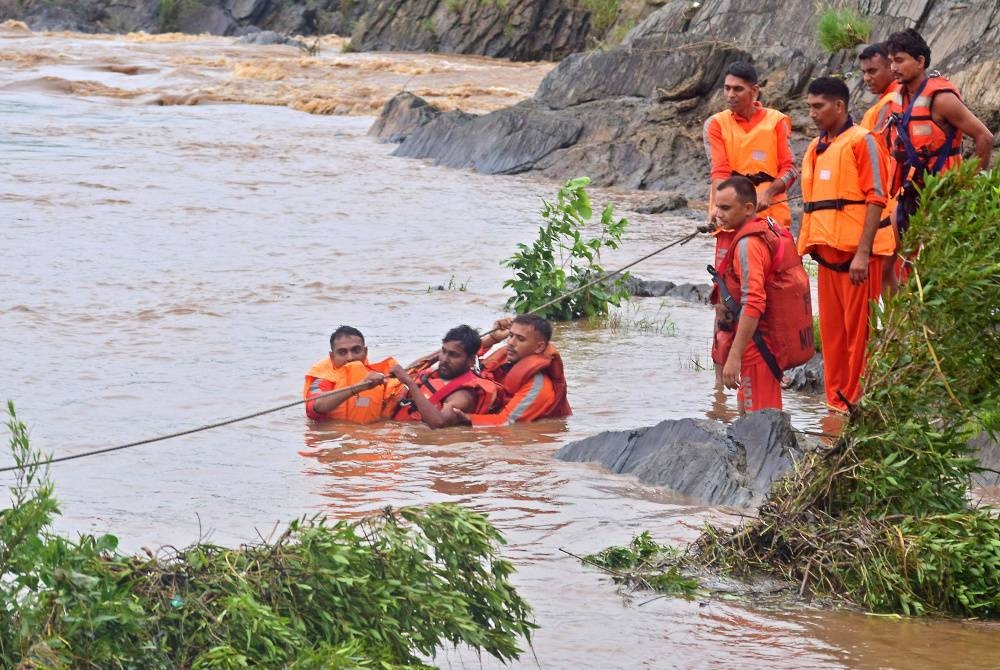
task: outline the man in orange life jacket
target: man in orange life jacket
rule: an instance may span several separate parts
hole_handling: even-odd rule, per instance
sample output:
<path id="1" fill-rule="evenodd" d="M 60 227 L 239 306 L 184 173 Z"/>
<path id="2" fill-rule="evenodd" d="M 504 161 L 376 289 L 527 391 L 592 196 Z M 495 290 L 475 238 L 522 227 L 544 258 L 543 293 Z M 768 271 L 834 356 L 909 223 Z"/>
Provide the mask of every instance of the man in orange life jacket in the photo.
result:
<path id="1" fill-rule="evenodd" d="M 350 326 L 339 326 L 330 337 L 330 354 L 312 366 L 306 375 L 303 395 L 306 399 L 340 389 L 338 392 L 307 402 L 305 408 L 308 418 L 315 420 L 337 419 L 360 423 L 370 423 L 383 417 L 384 405 L 398 386 L 396 379 L 385 384 L 390 368 L 397 363 L 391 358 L 372 364 L 367 361 L 368 350 L 362 332 Z M 359 384 L 365 388 L 358 389 Z"/>
<path id="2" fill-rule="evenodd" d="M 891 147 L 890 130 L 891 103 L 898 90 L 899 86 L 891 70 L 888 54 L 882 44 L 876 43 L 868 46 L 860 53 L 859 60 L 864 81 L 870 92 L 879 97 L 878 101 L 865 112 L 860 125 L 874 134 L 879 141 L 880 146 L 889 152 Z M 882 291 L 885 295 L 893 293 L 898 289 L 898 283 L 895 262 L 883 262 Z M 899 247 L 899 237 L 894 225 L 896 201 L 890 194 L 886 207 L 883 212 L 881 224 L 893 226 L 896 251 Z"/>
<path id="3" fill-rule="evenodd" d="M 894 166 L 892 186 L 899 202 L 897 220 L 901 233 L 907 229 L 909 216 L 915 212 L 918 202 L 916 188 L 922 185 L 925 174 L 938 174 L 958 164 L 961 160 L 962 134 L 968 134 L 974 141 L 975 153 L 983 170 L 989 167 L 993 141 L 993 134 L 964 104 L 956 88 L 945 78 L 928 72 L 931 62 L 931 50 L 918 32 L 912 29 L 891 34 L 884 44 L 890 59 L 890 66 L 900 86 L 890 105 L 893 120 L 892 133 Z"/>
<path id="4" fill-rule="evenodd" d="M 394 407 L 391 417 L 401 421 L 421 421 L 432 428 L 440 428 L 459 424 L 462 418 L 456 411 L 473 414 L 490 412 L 498 397 L 499 386 L 491 380 L 480 377 L 472 369 L 481 345 L 481 339 L 477 331 L 467 325 L 461 325 L 448 331 L 442 341 L 442 345 L 437 357 L 437 368 L 432 370 L 430 365 L 416 373 L 416 380 L 400 365 L 394 365 L 390 370 L 390 374 L 401 382 L 407 392 Z"/>
<path id="5" fill-rule="evenodd" d="M 756 184 L 757 195 L 757 209 L 762 217 L 770 217 L 784 227 L 790 228 L 791 216 L 785 193 L 797 177 L 790 141 L 791 123 L 788 116 L 776 110 L 763 107 L 756 99 L 760 90 L 757 70 L 750 63 L 738 62 L 727 67 L 724 83 L 724 90 L 728 109 L 711 116 L 704 125 L 704 141 L 711 168 L 711 186 L 709 196 L 709 225 L 713 224 L 715 190 L 721 182 L 735 175 L 744 175 Z M 712 356 L 716 364 L 717 386 L 722 386 L 721 369 L 725 361 L 719 347 L 728 347 L 731 341 L 728 334 L 717 332 L 713 341 Z M 717 229 L 714 265 L 719 268 L 729 248 L 734 233 Z M 718 304 L 718 296 L 714 290 L 711 303 Z"/>
<path id="6" fill-rule="evenodd" d="M 552 327 L 548 321 L 538 316 L 528 314 L 498 320 L 490 334 L 483 337 L 481 352 L 485 353 L 495 344 L 506 339 L 506 346 L 485 358 L 484 367 L 504 389 L 506 401 L 497 414 L 468 414 L 459 410 L 454 410 L 464 424 L 478 426 L 500 425 L 569 416 L 572 412 L 567 399 L 567 386 L 560 354 L 551 343 Z"/>
<path id="7" fill-rule="evenodd" d="M 753 339 L 767 306 L 765 286 L 766 276 L 773 260 L 770 247 L 760 233 L 767 235 L 768 224 L 756 215 L 757 204 L 754 184 L 743 176 L 736 176 L 722 182 L 716 187 L 714 217 L 720 228 L 734 233 L 734 246 L 718 270 L 730 296 L 739 302 L 739 313 L 731 346 L 724 352 L 725 362 L 722 373 L 724 386 L 738 390 L 737 398 L 741 413 L 769 408 L 782 409 L 780 381 L 770 369 Z M 733 316 L 723 300 L 716 308 L 720 318 L 720 330 L 732 329 Z"/>
<path id="8" fill-rule="evenodd" d="M 798 241 L 799 253 L 810 254 L 818 263 L 819 326 L 822 344 L 827 405 L 843 412 L 859 399 L 869 332 L 869 303 L 880 295 L 883 258 L 893 253 L 894 243 L 891 228 L 879 226 L 886 200 L 888 157 L 875 136 L 853 122 L 848 114 L 849 92 L 844 81 L 831 77 L 822 77 L 811 82 L 806 92 L 810 117 L 820 130 L 820 136 L 809 144 L 802 166 L 803 219 Z"/>

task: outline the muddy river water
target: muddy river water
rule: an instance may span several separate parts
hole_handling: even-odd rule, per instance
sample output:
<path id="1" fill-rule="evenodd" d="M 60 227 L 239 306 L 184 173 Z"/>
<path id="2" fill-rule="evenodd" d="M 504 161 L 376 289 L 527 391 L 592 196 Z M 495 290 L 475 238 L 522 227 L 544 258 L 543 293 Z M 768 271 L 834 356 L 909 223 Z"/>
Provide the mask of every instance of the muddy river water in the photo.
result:
<path id="1" fill-rule="evenodd" d="M 548 68 L 459 57 L 338 53 L 333 43 L 313 57 L 289 47 L 236 46 L 224 39 L 87 38 L 73 35 L 37 35 L 9 27 L 0 32 L 0 210 L 3 216 L 0 310 L 2 399 L 13 399 L 37 446 L 59 456 L 193 427 L 295 400 L 308 365 L 325 354 L 330 331 L 348 323 L 366 332 L 372 356 L 409 360 L 436 347 L 445 329 L 462 322 L 487 327 L 502 310 L 506 272 L 498 262 L 535 234 L 540 198 L 552 196 L 557 185 L 533 178 L 484 176 L 391 157 L 391 148 L 365 136 L 380 102 L 407 85 L 445 104 L 481 112 L 528 95 Z M 591 467 L 552 459 L 560 444 L 603 430 L 648 425 L 664 418 L 727 416 L 735 399 L 717 404 L 705 366 L 711 322 L 707 307 L 673 300 L 642 299 L 623 309 L 618 328 L 565 325 L 556 332 L 568 371 L 574 415 L 567 420 L 492 430 L 454 429 L 436 432 L 409 425 L 310 426 L 300 408 L 146 447 L 53 466 L 63 533 L 114 531 L 128 549 L 209 539 L 221 543 L 250 542 L 282 521 L 320 511 L 335 517 L 357 517 L 384 506 L 450 501 L 485 511 L 510 541 L 504 552 L 518 567 L 517 585 L 534 607 L 541 627 L 517 668 L 1000 668 L 1000 635 L 993 624 L 902 619 L 724 601 L 623 600 L 607 578 L 559 552 L 589 553 L 649 529 L 661 541 L 691 541 L 705 520 L 728 523 L 732 515 Z M 604 260 L 608 267 L 634 259 L 689 231 L 691 220 L 627 213 L 631 221 L 623 248 Z M 659 255 L 636 269 L 646 277 L 701 282 L 710 244 L 699 240 Z M 798 427 L 817 427 L 824 415 L 817 398 L 789 393 L 786 405 Z M 497 667 L 466 650 L 443 650 L 437 661 L 443 668 Z M 630 203 L 635 194 L 600 192 L 596 199 Z"/>

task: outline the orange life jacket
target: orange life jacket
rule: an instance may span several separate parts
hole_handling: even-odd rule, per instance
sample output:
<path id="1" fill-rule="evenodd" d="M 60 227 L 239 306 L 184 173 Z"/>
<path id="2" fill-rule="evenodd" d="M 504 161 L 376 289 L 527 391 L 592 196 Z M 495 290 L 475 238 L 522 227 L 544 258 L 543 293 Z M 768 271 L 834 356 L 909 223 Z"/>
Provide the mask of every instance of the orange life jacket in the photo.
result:
<path id="1" fill-rule="evenodd" d="M 775 135 L 777 125 L 789 117 L 784 114 L 771 108 L 764 108 L 765 117 L 748 131 L 744 130 L 736 120 L 732 111 L 728 110 L 715 114 L 714 119 L 718 122 L 726 147 L 727 158 L 734 175 L 746 176 L 754 182 L 758 195 L 762 194 L 777 177 L 779 171 L 779 167 Z M 790 210 L 787 204 L 787 194 L 783 192 L 773 198 L 769 208 L 761 212 L 761 216 L 768 216 L 788 228 L 791 222 Z"/>
<path id="2" fill-rule="evenodd" d="M 312 404 L 307 404 L 307 414 L 310 418 L 320 420 L 332 419 L 364 424 L 370 423 L 384 417 L 384 405 L 400 385 L 399 381 L 388 376 L 389 370 L 396 362 L 392 357 L 372 364 L 367 361 L 354 361 L 338 367 L 334 366 L 329 355 L 311 367 L 306 374 L 302 397 L 309 398 L 312 385 L 317 380 L 321 380 L 320 392 L 331 391 L 360 383 L 371 371 L 379 372 L 387 376 L 386 383 L 363 391 L 347 399 L 332 411 L 322 415 L 308 411 Z"/>
<path id="3" fill-rule="evenodd" d="M 767 245 L 772 260 L 765 272 L 766 305 L 753 340 L 775 377 L 780 380 L 782 371 L 807 362 L 815 353 L 811 299 L 809 279 L 796 248 L 794 239 L 789 231 L 771 222 L 757 218 L 744 224 L 735 234 L 731 248 L 735 250 L 740 240 L 749 236 L 760 236 Z M 709 265 L 709 270 L 723 300 L 737 322 L 743 306 L 734 298 L 741 295 L 741 281 L 732 264 L 732 251 L 717 270 Z"/>
<path id="4" fill-rule="evenodd" d="M 859 125 L 852 125 L 836 136 L 822 153 L 817 152 L 819 138 L 814 139 L 809 146 L 802 164 L 801 183 L 803 198 L 803 217 L 798 240 L 799 254 L 811 253 L 816 246 L 825 245 L 847 252 L 856 252 L 863 230 L 867 208 L 852 146 L 870 132 Z M 893 232 L 887 221 L 877 230 L 871 254 L 883 256 L 892 254 L 895 248 Z M 832 268 L 844 271 L 848 268 Z"/>
<path id="5" fill-rule="evenodd" d="M 943 77 L 935 75 L 924 80 L 912 100 L 905 88 L 901 86 L 894 95 L 890 107 L 894 122 L 892 133 L 892 145 L 893 157 L 902 168 L 898 173 L 895 186 L 901 187 L 909 180 L 921 186 L 923 177 L 927 173 L 936 174 L 948 170 L 961 162 L 962 132 L 953 128 L 947 133 L 932 120 L 932 107 L 934 98 L 942 92 L 952 93 L 962 100 L 956 86 Z"/>
<path id="6" fill-rule="evenodd" d="M 557 418 L 570 416 L 572 412 L 567 396 L 567 385 L 561 356 L 555 346 L 550 343 L 541 354 L 534 354 L 524 357 L 512 365 L 506 364 L 507 348 L 501 347 L 483 362 L 483 368 L 495 378 L 502 386 L 507 398 L 515 396 L 524 384 L 528 383 L 540 371 L 552 382 L 555 398 L 551 408 L 541 418 Z"/>
<path id="7" fill-rule="evenodd" d="M 470 370 L 451 380 L 442 380 L 436 370 L 426 370 L 416 374 L 416 383 L 422 392 L 439 410 L 450 395 L 461 389 L 472 389 L 477 395 L 477 405 L 467 413 L 487 413 L 494 410 L 501 398 L 502 388 L 497 382 L 482 377 Z M 408 394 L 404 392 L 392 413 L 392 419 L 399 421 L 421 421 L 421 416 L 415 404 L 408 398 Z"/>
<path id="8" fill-rule="evenodd" d="M 893 81 L 882 95 L 878 102 L 869 108 L 864 115 L 860 125 L 868 130 L 879 139 L 879 147 L 884 149 L 891 154 L 892 141 L 891 136 L 891 103 L 900 87 L 899 82 Z M 882 225 L 888 225 L 891 221 L 889 217 L 895 212 L 897 205 L 895 195 L 889 195 L 883 213 Z M 891 184 L 895 174 L 893 162 L 890 162 L 890 174 L 894 175 L 889 180 Z"/>

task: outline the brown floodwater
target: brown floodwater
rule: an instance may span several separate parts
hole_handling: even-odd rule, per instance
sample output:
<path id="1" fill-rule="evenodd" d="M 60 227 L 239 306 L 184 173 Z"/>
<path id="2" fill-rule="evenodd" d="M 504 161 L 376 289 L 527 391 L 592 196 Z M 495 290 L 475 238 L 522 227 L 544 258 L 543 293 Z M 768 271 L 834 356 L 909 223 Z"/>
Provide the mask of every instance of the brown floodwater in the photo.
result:
<path id="1" fill-rule="evenodd" d="M 265 68 L 277 49 L 290 61 L 302 57 L 289 47 L 246 47 L 218 38 L 157 40 L 33 34 L 8 29 L 0 40 L 0 203 L 4 223 L 0 302 L 3 396 L 14 401 L 37 446 L 58 456 L 123 443 L 244 414 L 297 399 L 304 370 L 325 353 L 330 330 L 347 322 L 365 331 L 373 357 L 392 355 L 406 361 L 436 348 L 445 329 L 462 322 L 487 327 L 502 311 L 507 273 L 498 263 L 535 234 L 541 197 L 551 197 L 557 185 L 532 177 L 489 177 L 396 158 L 365 135 L 371 117 L 302 114 L 294 84 L 278 104 L 149 105 L 151 97 L 179 99 L 206 91 L 235 91 L 231 100 L 257 102 L 260 79 L 241 79 L 242 67 Z M 519 567 L 515 583 L 535 608 L 540 629 L 518 668 L 1000 668 L 1000 636 L 990 623 L 892 618 L 739 601 L 622 600 L 608 578 L 560 552 L 588 553 L 649 530 L 660 540 L 682 543 L 693 539 L 704 521 L 731 523 L 734 516 L 588 465 L 555 461 L 552 454 L 565 442 L 604 430 L 648 425 L 665 418 L 731 416 L 734 398 L 717 405 L 706 361 L 712 319 L 706 307 L 676 300 L 641 299 L 623 308 L 616 328 L 561 325 L 556 339 L 565 357 L 575 414 L 570 419 L 492 430 L 454 429 L 436 432 L 412 425 L 310 425 L 298 408 L 159 444 L 53 466 L 63 533 L 114 531 L 128 549 L 205 540 L 231 544 L 270 534 L 276 523 L 316 512 L 352 519 L 387 505 L 455 502 L 486 512 L 510 541 L 503 553 Z M 507 86 L 517 99 L 532 90 L 546 68 L 442 55 L 323 54 L 342 65 L 312 68 L 306 88 L 329 90 L 337 76 L 371 88 L 370 114 L 392 68 L 439 67 L 429 88 Z M 636 258 L 689 231 L 692 220 L 632 214 L 623 248 L 605 260 L 608 267 Z M 698 240 L 655 257 L 635 270 L 646 277 L 701 282 L 711 243 Z M 817 428 L 824 416 L 818 397 L 788 393 L 785 402 L 797 427 Z M 498 667 L 467 650 L 445 650 L 435 662 L 450 668 Z M 635 194 L 601 191 L 598 200 L 635 201 Z M 472 97 L 469 109 L 493 103 Z M 230 99 L 213 93 L 199 103 Z"/>

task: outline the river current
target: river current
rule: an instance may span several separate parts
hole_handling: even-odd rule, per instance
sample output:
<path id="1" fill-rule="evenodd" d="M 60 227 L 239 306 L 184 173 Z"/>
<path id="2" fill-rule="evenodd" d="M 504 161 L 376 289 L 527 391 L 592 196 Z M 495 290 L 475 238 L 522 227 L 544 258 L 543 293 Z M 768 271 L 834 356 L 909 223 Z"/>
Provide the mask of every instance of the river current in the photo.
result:
<path id="1" fill-rule="evenodd" d="M 58 456 L 123 443 L 242 415 L 297 399 L 305 369 L 326 353 L 329 333 L 342 323 L 364 330 L 373 359 L 392 355 L 405 362 L 435 349 L 446 329 L 462 322 L 484 328 L 503 312 L 505 271 L 499 262 L 535 235 L 541 198 L 552 198 L 558 185 L 532 177 L 492 177 L 396 158 L 365 134 L 381 101 L 408 85 L 446 105 L 481 112 L 528 96 L 549 67 L 442 55 L 337 53 L 333 46 L 307 57 L 292 47 L 238 46 L 223 38 L 119 38 L 32 34 L 14 27 L 0 31 L 0 210 L 3 214 L 0 314 L 3 391 L 30 427 L 34 446 Z M 559 551 L 587 554 L 649 529 L 660 541 L 690 542 L 703 522 L 732 523 L 732 511 L 706 507 L 588 465 L 553 460 L 559 445 L 604 430 L 650 425 L 664 418 L 732 416 L 734 397 L 719 407 L 706 364 L 712 317 L 707 307 L 678 300 L 640 299 L 623 308 L 615 326 L 560 325 L 555 338 L 564 356 L 575 415 L 566 420 L 492 430 L 452 429 L 436 432 L 410 425 L 309 425 L 300 407 L 176 440 L 53 466 L 62 532 L 114 532 L 126 547 L 253 541 L 284 521 L 315 512 L 353 519 L 382 507 L 448 501 L 486 512 L 510 541 L 503 553 L 518 566 L 517 585 L 536 611 L 540 628 L 518 668 L 1000 668 L 1000 639 L 993 624 L 901 619 L 720 600 L 622 599 L 609 579 Z M 604 259 L 606 268 L 624 264 L 690 231 L 692 220 L 627 212 L 637 194 L 599 190 L 595 200 L 620 202 L 630 221 L 623 248 Z M 697 240 L 654 257 L 634 270 L 644 277 L 703 283 L 711 242 Z M 785 402 L 796 427 L 816 428 L 824 414 L 818 397 L 788 393 Z M 435 662 L 450 668 L 497 667 L 466 650 L 444 650 Z"/>

